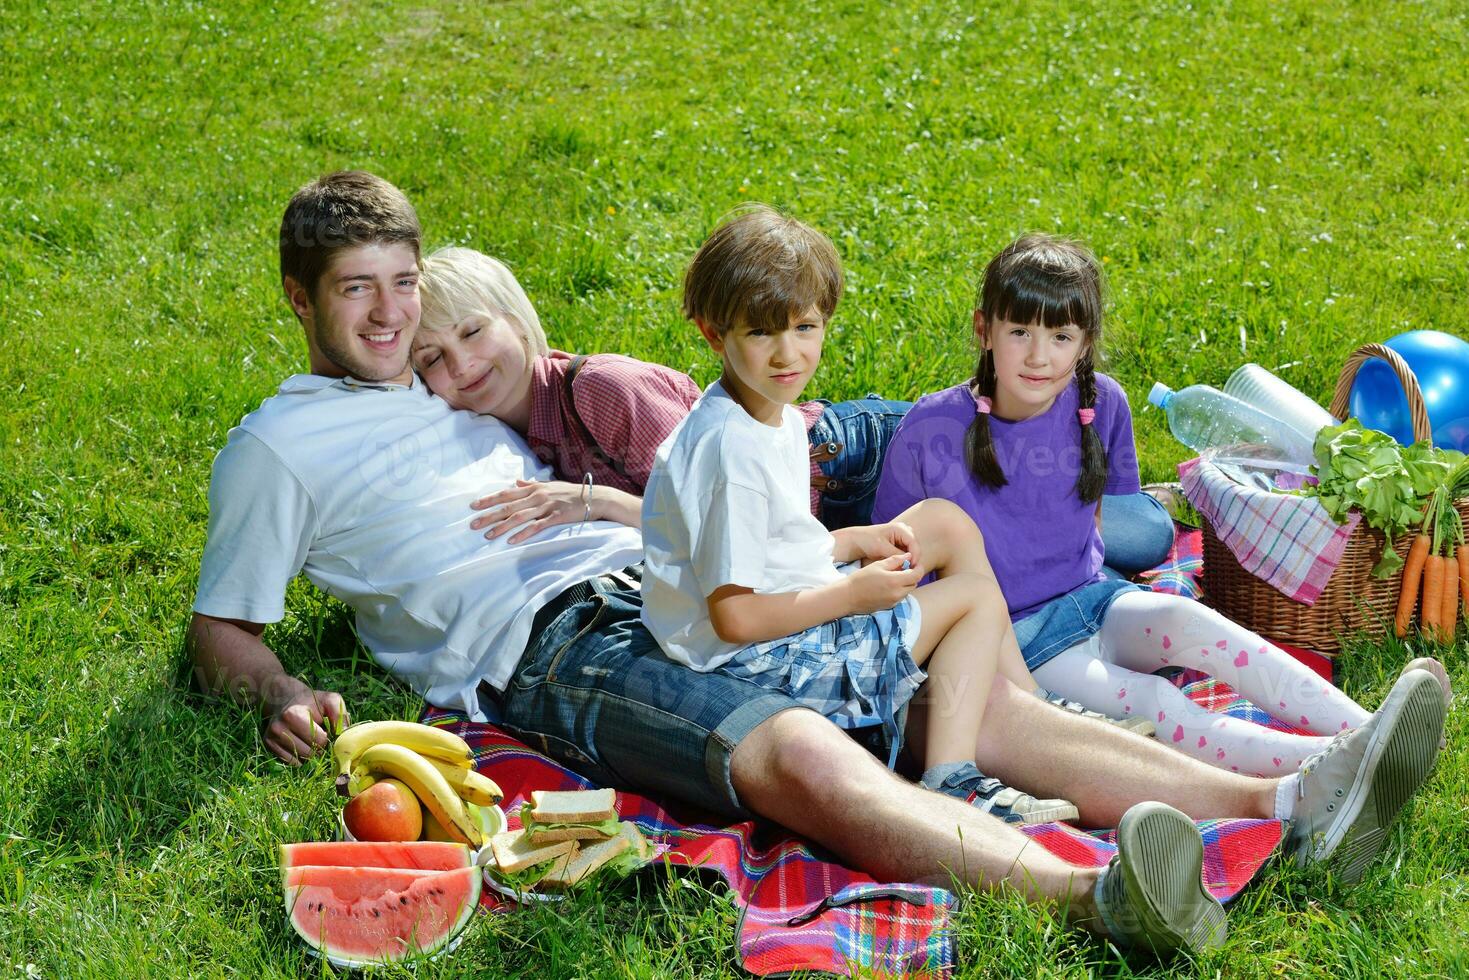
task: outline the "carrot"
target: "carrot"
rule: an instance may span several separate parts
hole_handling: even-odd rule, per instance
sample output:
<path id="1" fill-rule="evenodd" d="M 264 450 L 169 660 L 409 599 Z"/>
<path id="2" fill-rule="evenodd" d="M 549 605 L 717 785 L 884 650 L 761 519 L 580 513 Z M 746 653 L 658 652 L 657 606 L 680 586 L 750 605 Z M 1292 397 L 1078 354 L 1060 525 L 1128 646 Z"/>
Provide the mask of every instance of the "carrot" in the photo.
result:
<path id="1" fill-rule="evenodd" d="M 1400 638 L 1405 637 L 1418 597 L 1420 581 L 1431 544 L 1429 534 L 1421 533 L 1415 537 L 1405 561 L 1395 619 L 1395 635 Z"/>
<path id="2" fill-rule="evenodd" d="M 1456 634 L 1460 597 L 1458 560 L 1454 558 L 1446 558 L 1444 564 L 1445 570 L 1440 618 L 1441 639 L 1445 642 L 1452 642 Z"/>
<path id="3" fill-rule="evenodd" d="M 1469 548 L 1460 547 L 1457 554 L 1457 561 L 1459 576 L 1459 588 L 1461 599 L 1466 605 L 1466 616 L 1469 616 Z"/>
<path id="4" fill-rule="evenodd" d="M 1441 555 L 1430 555 L 1426 558 L 1423 578 L 1422 603 L 1420 617 L 1420 627 L 1423 634 L 1431 638 L 1438 638 L 1440 634 L 1440 618 L 1442 610 L 1442 598 L 1444 582 L 1444 569 L 1446 561 Z"/>

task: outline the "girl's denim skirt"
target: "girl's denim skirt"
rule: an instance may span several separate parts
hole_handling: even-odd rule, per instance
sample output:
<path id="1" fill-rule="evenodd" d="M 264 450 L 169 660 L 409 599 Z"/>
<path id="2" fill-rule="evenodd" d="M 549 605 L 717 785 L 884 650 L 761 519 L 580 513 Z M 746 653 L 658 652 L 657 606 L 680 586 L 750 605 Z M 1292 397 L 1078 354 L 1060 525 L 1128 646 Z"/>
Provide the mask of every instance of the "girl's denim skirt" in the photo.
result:
<path id="1" fill-rule="evenodd" d="M 1147 591 L 1147 587 L 1121 580 L 1106 579 L 1088 584 L 1053 599 L 1023 619 L 1013 623 L 1017 640 L 1027 667 L 1033 671 L 1063 651 L 1086 640 L 1098 631 L 1112 602 L 1125 591 Z"/>

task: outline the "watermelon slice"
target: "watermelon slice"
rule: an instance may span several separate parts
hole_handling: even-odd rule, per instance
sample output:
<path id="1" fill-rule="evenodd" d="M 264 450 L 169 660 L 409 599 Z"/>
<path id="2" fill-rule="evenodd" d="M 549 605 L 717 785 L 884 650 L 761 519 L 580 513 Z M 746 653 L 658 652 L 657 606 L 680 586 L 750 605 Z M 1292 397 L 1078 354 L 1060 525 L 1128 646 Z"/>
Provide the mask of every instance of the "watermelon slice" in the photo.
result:
<path id="1" fill-rule="evenodd" d="M 415 869 L 300 865 L 284 869 L 285 905 L 293 926 L 302 939 L 337 965 L 355 967 L 400 960 L 413 956 L 430 954 L 446 946 L 468 922 L 478 904 L 481 887 L 481 872 L 474 866 L 445 871 Z"/>
<path id="2" fill-rule="evenodd" d="M 281 846 L 281 866 L 283 871 L 300 866 L 361 867 L 411 869 L 434 871 L 455 870 L 472 866 L 473 860 L 468 847 L 462 844 L 436 841 L 401 842 L 354 842 L 341 841 L 286 844 Z"/>

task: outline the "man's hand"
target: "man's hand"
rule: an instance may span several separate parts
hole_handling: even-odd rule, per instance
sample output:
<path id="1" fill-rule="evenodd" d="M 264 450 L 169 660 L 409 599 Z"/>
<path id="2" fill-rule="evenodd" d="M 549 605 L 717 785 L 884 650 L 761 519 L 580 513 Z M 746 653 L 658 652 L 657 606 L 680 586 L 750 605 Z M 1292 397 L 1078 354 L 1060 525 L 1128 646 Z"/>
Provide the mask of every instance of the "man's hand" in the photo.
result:
<path id="1" fill-rule="evenodd" d="M 270 697 L 261 705 L 266 716 L 262 726 L 262 735 L 266 748 L 288 765 L 296 766 L 329 744 L 327 729 L 337 733 L 350 722 L 343 698 L 337 692 L 317 690 L 294 678 L 287 678 L 278 697 Z"/>
<path id="2" fill-rule="evenodd" d="M 852 614 L 866 614 L 891 608 L 914 590 L 924 573 L 917 567 L 903 568 L 905 563 L 912 563 L 907 553 L 897 553 L 873 562 L 846 577 L 845 581 L 849 594 Z"/>
<path id="3" fill-rule="evenodd" d="M 546 527 L 581 522 L 587 515 L 588 489 L 581 484 L 558 481 L 545 482 L 517 480 L 516 486 L 476 500 L 470 505 L 472 509 L 487 511 L 470 523 L 473 530 L 490 527 L 485 537 L 492 540 L 521 527 L 508 541 L 512 544 L 520 543 Z M 598 518 L 594 500 L 592 518 Z"/>

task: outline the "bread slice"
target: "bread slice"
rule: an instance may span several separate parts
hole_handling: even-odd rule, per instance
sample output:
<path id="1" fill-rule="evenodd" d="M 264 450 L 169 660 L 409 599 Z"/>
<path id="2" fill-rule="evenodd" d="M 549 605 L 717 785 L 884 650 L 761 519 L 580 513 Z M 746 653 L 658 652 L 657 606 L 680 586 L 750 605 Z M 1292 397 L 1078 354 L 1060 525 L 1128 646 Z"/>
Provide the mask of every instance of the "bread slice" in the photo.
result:
<path id="1" fill-rule="evenodd" d="M 591 791 L 534 791 L 531 795 L 533 805 L 529 815 L 538 823 L 594 823 L 616 818 L 615 806 L 616 794 L 612 788 Z"/>
<path id="2" fill-rule="evenodd" d="M 630 821 L 621 821 L 620 826 L 620 833 L 629 839 L 632 847 L 640 860 L 646 860 L 651 857 L 653 849 L 636 824 Z"/>
<path id="3" fill-rule="evenodd" d="M 619 834 L 606 840 L 583 846 L 565 865 L 560 864 L 540 880 L 537 887 L 548 888 L 570 888 L 587 879 L 609 862 L 623 854 L 632 853 L 641 861 L 646 861 L 652 849 L 635 824 L 629 821 L 620 823 Z"/>
<path id="4" fill-rule="evenodd" d="M 610 836 L 597 827 L 584 825 L 574 826 L 564 826 L 548 829 L 533 825 L 527 828 L 527 839 L 536 845 L 564 841 L 602 841 L 610 839 Z"/>
<path id="5" fill-rule="evenodd" d="M 564 855 L 572 855 L 578 848 L 577 842 L 571 840 L 548 843 L 534 843 L 526 839 L 523 829 L 497 834 L 491 841 L 491 851 L 499 870 L 504 873 L 511 874 Z"/>
<path id="6" fill-rule="evenodd" d="M 628 850 L 633 844 L 626 835 L 620 835 L 582 847 L 574 858 L 563 865 L 559 864 L 551 872 L 540 879 L 538 888 L 570 888 L 593 874 L 609 861 Z"/>

